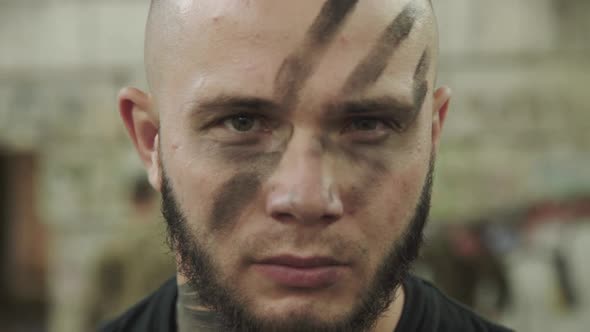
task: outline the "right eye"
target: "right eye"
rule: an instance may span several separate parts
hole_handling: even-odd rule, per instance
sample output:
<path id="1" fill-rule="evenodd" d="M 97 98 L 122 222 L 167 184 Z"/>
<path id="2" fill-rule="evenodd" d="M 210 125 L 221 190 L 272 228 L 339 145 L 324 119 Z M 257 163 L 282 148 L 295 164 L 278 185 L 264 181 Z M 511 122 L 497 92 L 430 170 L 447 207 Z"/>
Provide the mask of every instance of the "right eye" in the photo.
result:
<path id="1" fill-rule="evenodd" d="M 249 133 L 254 132 L 266 130 L 265 129 L 264 119 L 262 117 L 248 114 L 239 114 L 226 117 L 220 121 L 226 128 L 234 132 L 241 133 Z"/>

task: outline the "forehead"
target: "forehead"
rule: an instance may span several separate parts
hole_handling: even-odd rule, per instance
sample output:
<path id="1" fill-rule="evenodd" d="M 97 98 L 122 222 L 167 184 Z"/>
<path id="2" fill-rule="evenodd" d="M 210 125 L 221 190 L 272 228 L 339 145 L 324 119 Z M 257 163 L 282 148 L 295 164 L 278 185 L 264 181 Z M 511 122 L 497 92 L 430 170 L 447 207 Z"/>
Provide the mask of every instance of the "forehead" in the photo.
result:
<path id="1" fill-rule="evenodd" d="M 180 1 L 173 2 L 169 15 L 174 23 L 167 23 L 160 44 L 158 68 L 161 73 L 159 85 L 166 91 L 174 91 L 187 98 L 195 98 L 215 94 L 244 94 L 271 98 L 276 87 L 277 74 L 287 58 L 307 47 L 307 53 L 314 55 L 314 67 L 301 90 L 301 94 L 307 98 L 322 99 L 337 95 L 339 90 L 357 66 L 377 44 L 380 37 L 391 23 L 409 6 L 415 6 L 416 19 L 410 35 L 388 59 L 385 69 L 378 81 L 367 90 L 368 94 L 385 94 L 394 91 L 400 96 L 410 96 L 414 71 L 423 51 L 433 40 L 431 16 L 421 0 L 403 1 L 387 0 L 353 1 L 339 1 L 354 3 L 345 14 L 339 4 L 330 8 L 329 1 L 300 0 L 296 1 L 254 0 Z M 332 23 L 333 39 L 319 38 L 320 44 L 306 45 L 311 30 L 318 25 L 318 20 L 323 20 L 324 27 L 329 31 Z"/>

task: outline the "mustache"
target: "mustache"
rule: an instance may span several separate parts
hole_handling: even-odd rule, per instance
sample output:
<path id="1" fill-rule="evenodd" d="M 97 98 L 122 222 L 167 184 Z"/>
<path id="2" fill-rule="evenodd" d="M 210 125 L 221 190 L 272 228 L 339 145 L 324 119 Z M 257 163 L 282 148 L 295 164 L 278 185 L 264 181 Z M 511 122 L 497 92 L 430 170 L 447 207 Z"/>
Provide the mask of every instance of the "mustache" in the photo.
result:
<path id="1" fill-rule="evenodd" d="M 290 231 L 267 231 L 263 233 L 258 233 L 247 236 L 239 246 L 239 251 L 247 262 L 259 261 L 267 257 L 272 256 L 286 254 L 308 257 L 317 256 L 330 257 L 338 261 L 345 262 L 365 261 L 368 257 L 368 250 L 361 241 L 345 237 L 339 234 L 327 234 L 323 232 L 307 233 L 297 233 Z"/>

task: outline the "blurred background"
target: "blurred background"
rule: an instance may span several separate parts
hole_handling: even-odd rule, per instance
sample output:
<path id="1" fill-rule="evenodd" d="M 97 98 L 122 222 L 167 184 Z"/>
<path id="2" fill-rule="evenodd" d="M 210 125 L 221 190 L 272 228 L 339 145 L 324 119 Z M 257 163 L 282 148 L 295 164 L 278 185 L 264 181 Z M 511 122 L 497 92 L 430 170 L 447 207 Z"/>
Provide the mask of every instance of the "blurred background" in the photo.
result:
<path id="1" fill-rule="evenodd" d="M 455 93 L 438 158 L 433 210 L 422 258 L 415 270 L 482 314 L 520 331 L 587 331 L 590 321 L 590 155 L 590 0 L 435 0 L 441 31 L 441 59 L 439 83 L 452 86 Z M 164 243 L 165 233 L 158 213 L 159 197 L 151 190 L 118 116 L 115 93 L 124 85 L 146 86 L 143 70 L 143 31 L 149 0 L 0 0 L 0 332 L 42 331 L 59 332 L 92 331 L 97 321 L 115 314 L 156 287 L 174 271 L 172 256 Z"/>

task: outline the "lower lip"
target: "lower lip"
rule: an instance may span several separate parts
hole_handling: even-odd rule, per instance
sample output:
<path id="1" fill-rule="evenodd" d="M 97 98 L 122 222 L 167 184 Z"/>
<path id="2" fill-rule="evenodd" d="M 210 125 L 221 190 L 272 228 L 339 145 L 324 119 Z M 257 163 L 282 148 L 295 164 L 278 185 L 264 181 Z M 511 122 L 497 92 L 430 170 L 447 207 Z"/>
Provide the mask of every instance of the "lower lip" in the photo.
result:
<path id="1" fill-rule="evenodd" d="M 333 285 L 341 278 L 345 268 L 345 266 L 325 266 L 309 268 L 304 268 L 270 264 L 258 264 L 253 267 L 263 275 L 280 285 L 285 287 L 302 288 L 306 288 L 310 289 L 317 288 L 324 288 Z"/>

